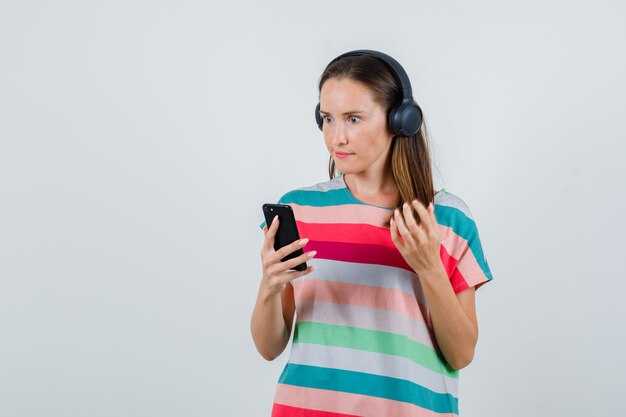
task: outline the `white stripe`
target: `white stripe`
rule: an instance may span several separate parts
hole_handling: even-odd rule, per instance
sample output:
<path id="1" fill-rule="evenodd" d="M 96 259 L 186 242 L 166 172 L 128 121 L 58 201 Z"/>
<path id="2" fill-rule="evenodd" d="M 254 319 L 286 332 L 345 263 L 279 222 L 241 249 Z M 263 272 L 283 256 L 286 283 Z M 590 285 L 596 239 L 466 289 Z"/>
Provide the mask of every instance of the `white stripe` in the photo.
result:
<path id="1" fill-rule="evenodd" d="M 316 279 L 374 286 L 399 290 L 410 295 L 415 295 L 413 287 L 415 280 L 419 287 L 419 281 L 416 274 L 402 268 L 384 265 L 347 262 L 343 261 L 314 258 L 306 262 L 315 267 L 314 271 L 293 280 L 294 282 L 299 280 Z"/>
<path id="2" fill-rule="evenodd" d="M 465 214 L 469 218 L 473 220 L 474 219 L 470 210 L 466 203 L 457 196 L 451 193 L 444 191 L 445 192 L 440 192 L 435 195 L 434 203 L 437 205 L 447 206 L 455 208 L 459 210 Z"/>
<path id="3" fill-rule="evenodd" d="M 341 182 L 341 177 L 336 177 L 331 180 L 326 181 L 318 183 L 314 185 L 306 187 L 302 187 L 297 190 L 301 191 L 322 191 L 322 192 L 331 190 L 340 189 L 345 187 L 342 181 Z"/>

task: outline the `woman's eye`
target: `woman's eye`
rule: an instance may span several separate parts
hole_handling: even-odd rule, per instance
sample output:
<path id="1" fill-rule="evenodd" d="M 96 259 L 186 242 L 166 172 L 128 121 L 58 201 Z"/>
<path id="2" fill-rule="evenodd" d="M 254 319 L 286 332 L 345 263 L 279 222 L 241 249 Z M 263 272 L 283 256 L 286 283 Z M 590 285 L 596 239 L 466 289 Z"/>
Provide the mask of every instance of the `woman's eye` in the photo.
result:
<path id="1" fill-rule="evenodd" d="M 349 118 L 348 118 L 351 123 L 355 124 L 360 122 L 360 117 L 356 116 L 349 116 Z M 327 116 L 323 116 L 323 119 L 324 123 L 331 123 L 332 121 L 332 116 L 326 115 Z"/>

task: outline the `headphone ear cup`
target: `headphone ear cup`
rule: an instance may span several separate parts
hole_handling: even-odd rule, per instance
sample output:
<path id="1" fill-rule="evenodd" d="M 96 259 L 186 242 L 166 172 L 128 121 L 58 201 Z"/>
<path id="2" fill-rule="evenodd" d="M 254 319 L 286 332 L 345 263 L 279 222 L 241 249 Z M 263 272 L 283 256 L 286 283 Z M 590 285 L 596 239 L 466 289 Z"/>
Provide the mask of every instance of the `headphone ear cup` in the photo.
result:
<path id="1" fill-rule="evenodd" d="M 388 127 L 391 132 L 395 135 L 399 135 L 398 130 L 399 130 L 398 123 L 396 115 L 399 106 L 394 106 L 389 109 L 387 120 L 388 122 Z"/>
<path id="2" fill-rule="evenodd" d="M 323 128 L 323 120 L 319 112 L 320 110 L 320 104 L 318 103 L 315 109 L 315 117 L 318 127 L 322 132 Z"/>
<path id="3" fill-rule="evenodd" d="M 398 106 L 395 106 L 390 109 L 388 117 L 388 124 L 390 129 L 394 134 L 405 137 L 416 135 L 422 125 L 422 111 L 418 104 L 413 99 L 407 99 Z"/>

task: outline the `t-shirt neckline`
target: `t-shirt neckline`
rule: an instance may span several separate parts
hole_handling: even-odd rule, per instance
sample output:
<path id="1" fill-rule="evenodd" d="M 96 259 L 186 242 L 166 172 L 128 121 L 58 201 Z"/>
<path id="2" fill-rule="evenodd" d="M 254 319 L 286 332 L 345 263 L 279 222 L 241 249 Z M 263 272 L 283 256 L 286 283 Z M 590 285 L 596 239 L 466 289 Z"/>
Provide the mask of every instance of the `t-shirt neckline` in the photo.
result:
<path id="1" fill-rule="evenodd" d="M 345 181 L 344 175 L 343 172 L 340 176 L 340 179 L 344 190 L 349 197 L 351 199 L 359 203 L 364 205 L 392 211 L 394 210 L 394 207 L 390 208 L 376 205 L 364 202 L 355 197 L 349 189 Z M 440 192 L 444 190 L 442 189 L 443 190 L 436 191 L 435 194 L 436 195 Z"/>

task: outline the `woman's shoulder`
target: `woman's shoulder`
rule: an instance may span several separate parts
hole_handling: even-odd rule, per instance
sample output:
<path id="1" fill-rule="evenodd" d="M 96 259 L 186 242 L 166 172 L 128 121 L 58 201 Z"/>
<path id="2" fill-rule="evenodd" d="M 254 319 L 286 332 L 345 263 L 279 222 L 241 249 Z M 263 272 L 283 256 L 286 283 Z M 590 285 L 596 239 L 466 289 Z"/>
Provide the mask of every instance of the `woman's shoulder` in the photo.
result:
<path id="1" fill-rule="evenodd" d="M 434 198 L 435 208 L 435 214 L 438 220 L 443 219 L 450 221 L 455 220 L 469 220 L 473 222 L 474 218 L 468 204 L 460 197 L 456 194 L 449 191 L 443 188 L 436 193 Z"/>

